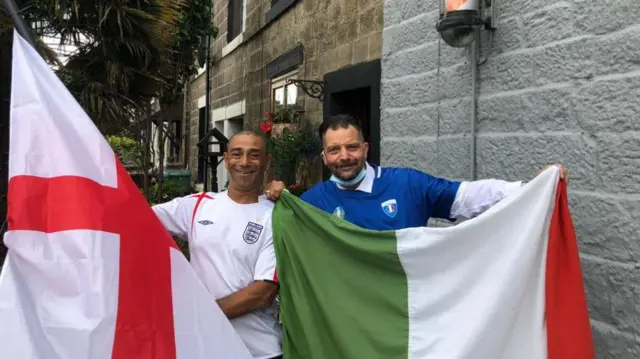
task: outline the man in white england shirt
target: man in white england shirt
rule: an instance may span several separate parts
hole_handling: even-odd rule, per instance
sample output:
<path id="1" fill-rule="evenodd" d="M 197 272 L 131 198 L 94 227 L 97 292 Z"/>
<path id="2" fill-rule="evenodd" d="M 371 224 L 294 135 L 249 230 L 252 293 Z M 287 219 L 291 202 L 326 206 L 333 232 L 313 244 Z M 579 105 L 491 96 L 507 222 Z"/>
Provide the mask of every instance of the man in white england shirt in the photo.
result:
<path id="1" fill-rule="evenodd" d="M 277 319 L 274 300 L 278 290 L 275 253 L 273 247 L 271 217 L 274 204 L 260 194 L 268 158 L 265 141 L 259 134 L 249 131 L 243 131 L 233 136 L 229 142 L 228 151 L 224 155 L 225 166 L 229 173 L 228 191 L 218 193 L 204 193 L 180 198 L 152 207 L 160 220 L 170 233 L 188 240 L 191 264 L 204 284 L 216 299 L 218 304 L 245 343 L 254 358 L 259 359 L 281 358 L 282 352 L 281 343 L 282 331 Z"/>

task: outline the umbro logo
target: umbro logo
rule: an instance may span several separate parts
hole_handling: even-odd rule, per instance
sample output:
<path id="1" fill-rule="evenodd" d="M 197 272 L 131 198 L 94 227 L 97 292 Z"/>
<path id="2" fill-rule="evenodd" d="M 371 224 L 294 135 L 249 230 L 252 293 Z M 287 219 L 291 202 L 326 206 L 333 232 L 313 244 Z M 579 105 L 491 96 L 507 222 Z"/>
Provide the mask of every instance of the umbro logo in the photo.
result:
<path id="1" fill-rule="evenodd" d="M 200 224 L 205 225 L 210 225 L 215 223 L 209 220 L 202 220 L 197 222 Z"/>

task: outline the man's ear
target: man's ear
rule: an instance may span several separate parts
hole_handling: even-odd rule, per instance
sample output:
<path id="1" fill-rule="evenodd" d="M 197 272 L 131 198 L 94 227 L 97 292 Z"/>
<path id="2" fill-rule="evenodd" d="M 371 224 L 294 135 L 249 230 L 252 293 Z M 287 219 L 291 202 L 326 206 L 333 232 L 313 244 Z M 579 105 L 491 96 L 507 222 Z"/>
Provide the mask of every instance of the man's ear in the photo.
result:
<path id="1" fill-rule="evenodd" d="M 364 142 L 363 146 L 364 154 L 365 161 L 367 160 L 368 156 L 369 147 L 369 143 L 368 142 Z"/>
<path id="2" fill-rule="evenodd" d="M 320 155 L 325 166 L 327 166 L 327 163 L 326 158 L 323 150 Z"/>
<path id="3" fill-rule="evenodd" d="M 223 155 L 225 169 L 229 170 L 228 159 L 228 154 L 226 151 Z"/>

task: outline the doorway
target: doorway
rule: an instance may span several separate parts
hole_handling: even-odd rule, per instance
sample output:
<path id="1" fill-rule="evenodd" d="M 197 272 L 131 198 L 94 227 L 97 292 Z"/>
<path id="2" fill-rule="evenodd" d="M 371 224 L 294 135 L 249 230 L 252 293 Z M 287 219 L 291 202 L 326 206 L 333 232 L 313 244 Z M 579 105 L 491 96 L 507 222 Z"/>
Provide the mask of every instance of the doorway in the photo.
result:
<path id="1" fill-rule="evenodd" d="M 369 144 L 368 162 L 375 165 L 380 165 L 380 93 L 381 63 L 378 59 L 373 61 L 358 64 L 329 73 L 324 76 L 325 88 L 323 111 L 325 119 L 332 115 L 343 114 L 348 114 L 358 119 L 362 128 L 364 138 Z M 331 175 L 325 167 L 322 174 L 325 180 Z"/>

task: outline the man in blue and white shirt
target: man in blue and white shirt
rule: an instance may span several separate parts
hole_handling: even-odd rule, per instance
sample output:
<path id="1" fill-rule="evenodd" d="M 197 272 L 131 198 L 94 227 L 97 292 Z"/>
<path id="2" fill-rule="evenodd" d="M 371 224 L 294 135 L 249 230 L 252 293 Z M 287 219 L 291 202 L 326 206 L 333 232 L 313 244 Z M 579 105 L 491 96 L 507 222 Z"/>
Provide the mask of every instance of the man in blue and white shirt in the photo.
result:
<path id="1" fill-rule="evenodd" d="M 332 174 L 331 179 L 316 185 L 302 195 L 301 199 L 318 208 L 338 216 L 363 228 L 375 230 L 393 230 L 415 227 L 426 226 L 430 217 L 451 220 L 472 218 L 482 213 L 520 187 L 522 182 L 511 182 L 493 179 L 474 181 L 452 181 L 436 177 L 415 169 L 378 167 L 367 163 L 368 144 L 364 140 L 360 126 L 355 119 L 347 115 L 331 116 L 319 129 L 323 144 L 322 159 Z M 284 187 L 283 182 L 275 181 L 270 183 L 265 193 L 268 199 L 277 200 Z M 565 178 L 567 170 L 558 164 L 561 178 Z"/>

